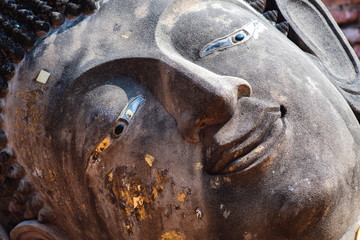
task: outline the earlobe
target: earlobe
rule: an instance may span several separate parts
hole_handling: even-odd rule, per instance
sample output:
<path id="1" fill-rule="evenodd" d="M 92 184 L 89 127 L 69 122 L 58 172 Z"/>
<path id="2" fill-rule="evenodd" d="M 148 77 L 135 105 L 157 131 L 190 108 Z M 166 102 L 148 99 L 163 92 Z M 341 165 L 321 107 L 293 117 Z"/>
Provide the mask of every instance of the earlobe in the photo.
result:
<path id="1" fill-rule="evenodd" d="M 298 39 L 301 43 L 299 47 L 306 50 L 316 56 L 324 67 L 328 77 L 341 85 L 339 86 L 350 84 L 352 85 L 359 77 L 359 62 L 355 54 L 338 26 L 322 2 L 318 0 L 275 0 L 276 4 L 282 15 L 289 23 L 294 35 L 296 35 L 295 39 Z"/>
<path id="2" fill-rule="evenodd" d="M 268 5 L 276 6 L 282 15 L 283 18 L 289 22 L 291 30 L 288 37 L 303 50 L 315 57 L 310 58 L 331 81 L 343 96 L 346 100 L 357 118 L 360 122 L 360 65 L 359 60 L 340 29 L 326 8 L 320 0 L 275 0 Z"/>
<path id="3" fill-rule="evenodd" d="M 67 239 L 56 227 L 49 225 L 38 223 L 38 222 L 34 220 L 30 220 L 28 221 L 24 221 L 17 225 L 10 233 L 10 238 L 13 240 L 29 240 L 33 239 L 54 240 L 63 240 Z"/>

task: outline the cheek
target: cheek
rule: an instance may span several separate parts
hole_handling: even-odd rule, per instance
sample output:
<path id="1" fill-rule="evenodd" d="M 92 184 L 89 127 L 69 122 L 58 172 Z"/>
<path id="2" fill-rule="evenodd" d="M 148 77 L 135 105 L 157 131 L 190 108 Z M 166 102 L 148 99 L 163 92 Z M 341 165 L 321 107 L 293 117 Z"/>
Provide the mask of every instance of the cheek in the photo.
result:
<path id="1" fill-rule="evenodd" d="M 180 135 L 176 127 L 176 122 L 152 96 L 146 95 L 146 102 L 139 110 L 130 124 L 117 141 L 99 156 L 100 161 L 88 168 L 89 181 L 93 191 L 97 197 L 99 214 L 117 226 L 126 226 L 126 230 L 135 234 L 137 239 L 158 239 L 164 229 L 181 229 L 181 231 L 187 231 L 188 222 L 196 218 L 195 209 L 199 207 L 204 209 L 199 202 L 202 198 L 201 191 L 201 169 L 194 163 L 201 158 L 201 147 L 196 144 L 186 142 Z M 183 232 L 187 237 L 193 234 Z M 159 224 L 164 227 L 154 229 Z M 198 224 L 203 227 L 204 222 Z M 146 232 L 147 236 L 140 235 Z M 197 240 L 206 238 L 193 238 Z"/>
<path id="2" fill-rule="evenodd" d="M 315 233 L 317 237 L 308 239 L 336 239 L 328 235 L 342 231 L 341 227 L 330 232 L 323 227 L 330 223 L 340 225 L 344 219 L 348 219 L 348 213 L 344 213 L 338 210 L 347 203 L 342 195 L 346 190 L 339 178 L 335 175 L 330 173 L 326 174 L 306 173 L 300 171 L 294 171 L 277 175 L 272 171 L 276 168 L 272 168 L 265 174 L 263 174 L 260 180 L 256 177 L 246 178 L 244 182 L 228 178 L 213 177 L 209 182 L 208 204 L 212 206 L 211 219 L 216 222 L 218 234 L 223 234 L 223 232 L 231 232 L 234 237 L 242 235 L 245 232 L 256 234 L 259 239 L 284 239 L 279 237 L 281 236 L 287 239 L 296 239 Z"/>
<path id="3" fill-rule="evenodd" d="M 294 237 L 302 235 L 311 227 L 321 224 L 321 221 L 330 215 L 337 201 L 340 190 L 339 185 L 336 179 L 310 179 L 306 178 L 286 187 L 282 190 L 274 193 L 273 198 L 278 209 L 279 223 L 276 225 L 281 227 L 288 237 Z"/>

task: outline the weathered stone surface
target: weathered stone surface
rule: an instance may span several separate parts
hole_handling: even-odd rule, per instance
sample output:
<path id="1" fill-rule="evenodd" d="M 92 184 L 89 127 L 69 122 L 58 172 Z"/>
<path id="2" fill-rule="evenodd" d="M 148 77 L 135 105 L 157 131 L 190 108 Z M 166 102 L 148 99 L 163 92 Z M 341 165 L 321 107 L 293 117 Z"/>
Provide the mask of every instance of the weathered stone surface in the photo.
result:
<path id="1" fill-rule="evenodd" d="M 124 239 L 237 240 L 241 239 L 288 240 L 337 240 L 354 235 L 360 219 L 360 72 L 358 59 L 330 14 L 318 0 L 308 1 L 278 0 L 248 4 L 244 1 L 172 0 L 114 1 L 100 1 L 98 11 L 92 16 L 77 15 L 93 13 L 97 8 L 96 2 L 86 1 L 85 7 L 76 2 L 40 2 L 28 5 L 42 20 L 64 14 L 72 19 L 57 22 L 44 39 L 35 38 L 36 45 L 14 69 L 11 81 L 7 82 L 8 93 L 3 108 L 5 141 L 3 149 L 13 149 L 2 162 L 0 194 L 0 237 L 15 239 L 95 239 Z M 20 31 L 14 22 L 9 22 L 5 37 L 10 45 Z M 42 70 L 49 73 L 45 81 L 35 81 Z M 4 63 L 12 59 L 4 52 Z M 18 15 L 8 13 L 1 7 L 8 18 Z"/>

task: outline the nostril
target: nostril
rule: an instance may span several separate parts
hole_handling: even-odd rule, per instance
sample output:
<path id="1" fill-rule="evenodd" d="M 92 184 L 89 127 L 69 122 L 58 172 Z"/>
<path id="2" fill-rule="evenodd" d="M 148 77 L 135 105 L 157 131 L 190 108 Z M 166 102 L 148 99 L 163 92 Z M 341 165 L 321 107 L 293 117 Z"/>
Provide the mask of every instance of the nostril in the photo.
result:
<path id="1" fill-rule="evenodd" d="M 280 105 L 281 118 L 284 118 L 287 113 L 287 110 L 285 106 L 284 105 Z"/>
<path id="2" fill-rule="evenodd" d="M 245 97 L 250 97 L 251 93 L 251 89 L 250 85 L 246 84 L 242 84 L 238 86 L 238 98 Z"/>

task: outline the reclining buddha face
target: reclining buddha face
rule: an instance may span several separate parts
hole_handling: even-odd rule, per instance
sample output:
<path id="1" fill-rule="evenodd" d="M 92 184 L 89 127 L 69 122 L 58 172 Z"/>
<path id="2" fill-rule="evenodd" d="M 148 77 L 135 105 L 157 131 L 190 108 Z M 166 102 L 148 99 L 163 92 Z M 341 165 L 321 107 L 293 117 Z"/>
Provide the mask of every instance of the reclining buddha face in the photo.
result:
<path id="1" fill-rule="evenodd" d="M 7 115 L 12 121 L 9 126 L 21 130 L 9 136 L 26 171 L 56 219 L 53 224 L 68 234 L 70 239 L 273 239 L 339 239 L 356 220 L 359 213 L 359 164 L 360 125 L 346 100 L 356 109 L 356 104 L 346 87 L 356 85 L 357 62 L 326 20 L 328 16 L 319 14 L 320 6 L 302 2 L 276 3 L 290 24 L 290 40 L 269 21 L 245 2 L 233 1 L 109 1 L 102 3 L 99 11 L 93 16 L 48 37 L 28 56 L 12 86 L 17 91 L 9 96 L 9 103 L 15 110 Z M 51 74 L 45 85 L 34 81 L 40 70 L 45 70 Z M 333 52 L 326 54 L 329 46 L 335 46 L 338 58 L 334 58 Z M 316 19 L 315 25 L 306 25 L 309 17 Z M 286 23 L 280 26 L 286 31 Z"/>

